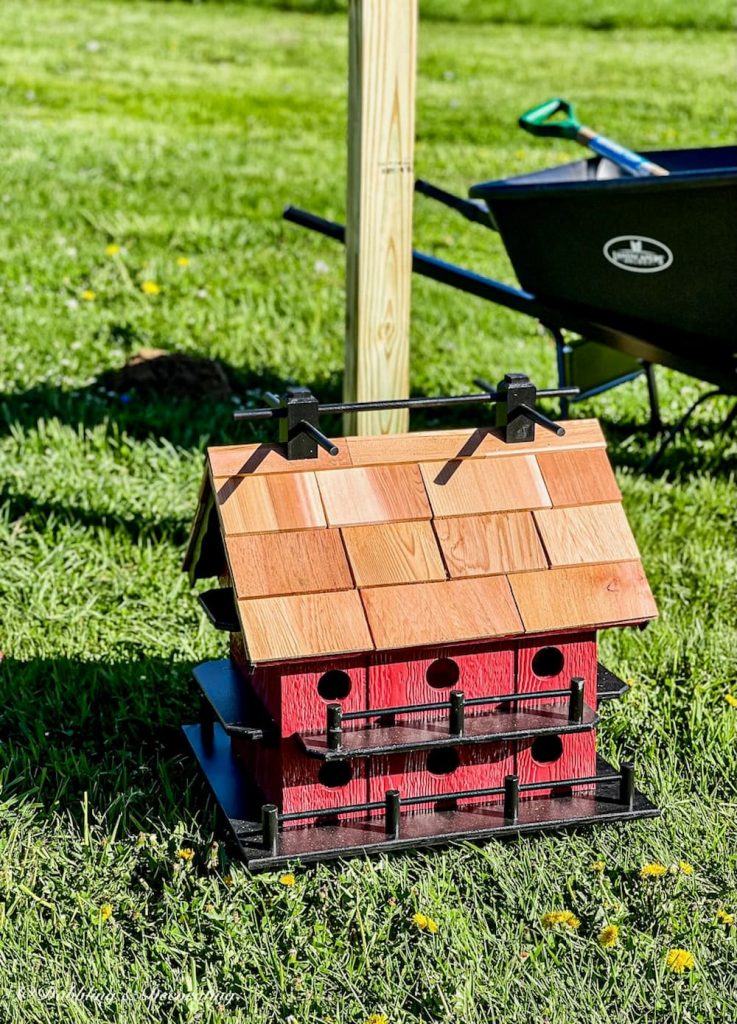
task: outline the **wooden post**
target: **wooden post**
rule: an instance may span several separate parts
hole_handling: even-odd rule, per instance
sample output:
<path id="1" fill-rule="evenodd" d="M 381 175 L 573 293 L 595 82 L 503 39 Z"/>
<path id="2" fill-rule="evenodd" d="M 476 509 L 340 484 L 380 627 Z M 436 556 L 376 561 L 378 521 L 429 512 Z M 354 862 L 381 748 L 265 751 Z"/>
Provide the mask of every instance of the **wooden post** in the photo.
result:
<path id="1" fill-rule="evenodd" d="M 346 295 L 347 299 L 344 400 L 353 402 L 409 396 L 409 331 L 412 234 L 414 123 L 418 0 L 349 0 L 349 89 Z M 408 410 L 346 414 L 343 427 L 346 433 L 372 434 L 402 432 L 408 428 Z"/>

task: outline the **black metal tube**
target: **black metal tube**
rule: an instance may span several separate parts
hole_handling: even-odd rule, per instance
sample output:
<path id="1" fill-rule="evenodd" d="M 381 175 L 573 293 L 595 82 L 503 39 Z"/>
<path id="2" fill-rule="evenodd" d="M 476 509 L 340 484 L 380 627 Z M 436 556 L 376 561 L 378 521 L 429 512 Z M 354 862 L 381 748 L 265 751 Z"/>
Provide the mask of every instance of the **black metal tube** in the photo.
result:
<path id="1" fill-rule="evenodd" d="M 357 813 L 374 810 L 382 810 L 385 806 L 384 801 L 376 801 L 357 804 L 343 805 L 335 808 L 313 809 L 305 811 L 284 813 L 279 816 L 281 822 L 299 820 L 307 818 L 330 818 L 342 814 L 353 813 Z"/>
<path id="2" fill-rule="evenodd" d="M 620 791 L 619 795 L 620 803 L 627 807 L 628 810 L 632 810 L 634 798 L 634 763 L 627 761 L 621 763 L 620 769 L 621 773 L 620 780 Z"/>
<path id="3" fill-rule="evenodd" d="M 449 793 L 438 793 L 415 797 L 404 797 L 400 800 L 403 806 L 412 806 L 440 801 L 447 802 L 469 798 L 500 795 L 505 794 L 505 787 L 493 787 L 482 789 L 468 790 Z M 307 818 L 332 817 L 342 814 L 384 809 L 385 802 L 367 802 L 367 803 L 347 805 L 333 808 L 308 810 L 299 812 L 292 812 L 280 815 L 280 821 L 289 821 Z M 518 787 L 520 793 L 553 787 L 570 787 L 622 781 L 621 773 L 609 773 L 585 777 L 523 784 Z"/>
<path id="4" fill-rule="evenodd" d="M 514 823 L 518 822 L 519 812 L 519 780 L 517 774 L 511 774 L 505 777 L 504 794 L 504 817 L 507 822 Z"/>
<path id="5" fill-rule="evenodd" d="M 200 731 L 202 743 L 205 750 L 211 752 L 214 745 L 214 715 L 212 707 L 203 694 L 200 695 Z"/>
<path id="6" fill-rule="evenodd" d="M 464 695 L 462 691 L 453 690 L 450 695 L 449 731 L 451 735 L 460 736 L 464 733 L 465 717 L 465 706 Z"/>
<path id="7" fill-rule="evenodd" d="M 450 701 L 442 702 L 397 706 L 381 709 L 373 709 L 365 711 L 343 712 L 343 721 L 396 715 L 424 711 L 442 711 L 450 708 Z M 542 698 L 559 697 L 570 697 L 570 688 L 530 692 L 522 694 L 505 694 L 488 697 L 472 698 L 464 699 L 465 706 L 479 706 L 491 704 L 538 700 Z"/>
<path id="8" fill-rule="evenodd" d="M 306 420 L 301 420 L 298 425 L 299 429 L 308 435 L 331 456 L 337 456 L 339 452 L 339 448 L 325 435 L 317 428 Z"/>
<path id="9" fill-rule="evenodd" d="M 438 187 L 422 179 L 417 179 L 414 186 L 415 191 L 457 211 L 469 221 L 479 223 L 493 230 L 497 230 L 496 225 L 490 212 L 483 201 L 465 199 Z"/>
<path id="10" fill-rule="evenodd" d="M 277 852 L 279 822 L 278 809 L 276 805 L 272 804 L 264 804 L 261 809 L 262 815 L 262 836 L 264 848 L 269 852 L 271 856 L 276 856 Z"/>
<path id="11" fill-rule="evenodd" d="M 565 436 L 565 429 L 547 417 L 531 406 L 524 403 L 517 406 L 514 411 L 516 415 L 522 414 L 538 425 L 553 432 L 557 436 Z"/>
<path id="12" fill-rule="evenodd" d="M 510 703 L 537 700 L 543 697 L 547 697 L 568 696 L 570 691 L 566 688 L 532 692 L 527 693 L 507 694 L 500 695 L 488 698 L 470 698 L 465 701 L 467 706 L 491 703 Z"/>
<path id="13" fill-rule="evenodd" d="M 569 712 L 568 716 L 571 723 L 581 723 L 583 719 L 584 707 L 584 690 L 585 682 L 582 677 L 572 677 L 570 687 Z"/>
<path id="14" fill-rule="evenodd" d="M 388 838 L 395 839 L 399 839 L 400 825 L 400 794 L 398 790 L 394 789 L 386 791 L 385 796 L 385 830 Z"/>
<path id="15" fill-rule="evenodd" d="M 498 392 L 482 392 L 464 395 L 429 397 L 414 397 L 403 399 L 392 399 L 362 402 L 332 403 L 321 404 L 318 411 L 322 414 L 336 414 L 350 412 L 373 411 L 383 411 L 401 409 L 430 409 L 462 405 L 491 403 L 499 400 Z M 243 420 L 280 418 L 286 414 L 285 408 L 257 408 L 235 411 L 232 416 L 236 420 Z M 567 388 L 541 389 L 537 391 L 537 398 L 555 398 L 578 395 L 580 389 L 573 387 Z M 550 422 L 544 417 L 536 421 L 550 429 Z M 565 432 L 563 428 L 559 428 L 558 433 Z"/>
<path id="16" fill-rule="evenodd" d="M 329 750 L 340 750 L 342 743 L 342 706 L 338 703 L 330 703 L 327 707 L 327 745 Z"/>

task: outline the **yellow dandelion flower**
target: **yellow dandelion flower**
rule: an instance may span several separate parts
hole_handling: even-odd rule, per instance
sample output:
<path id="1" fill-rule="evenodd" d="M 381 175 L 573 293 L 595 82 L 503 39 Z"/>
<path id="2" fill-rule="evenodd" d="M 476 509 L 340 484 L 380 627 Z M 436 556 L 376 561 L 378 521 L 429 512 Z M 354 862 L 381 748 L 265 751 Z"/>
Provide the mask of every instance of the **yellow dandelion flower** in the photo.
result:
<path id="1" fill-rule="evenodd" d="M 716 911 L 716 918 L 717 922 L 727 927 L 735 926 L 735 916 L 721 908 Z"/>
<path id="2" fill-rule="evenodd" d="M 157 283 L 151 280 L 144 280 L 141 286 L 143 293 L 150 296 L 155 296 L 160 294 L 161 288 Z"/>
<path id="3" fill-rule="evenodd" d="M 688 951 L 684 949 L 672 949 L 667 953 L 665 961 L 668 969 L 675 973 L 683 973 L 684 971 L 693 969 L 695 965 L 695 961 L 693 955 Z"/>
<path id="4" fill-rule="evenodd" d="M 178 850 L 176 855 L 178 859 L 185 861 L 190 861 L 194 858 L 195 854 L 194 849 L 185 847 Z"/>
<path id="5" fill-rule="evenodd" d="M 279 876 L 279 881 L 281 885 L 286 887 L 290 887 L 295 885 L 296 881 L 295 875 L 291 873 L 286 873 Z"/>
<path id="6" fill-rule="evenodd" d="M 419 930 L 429 932 L 431 935 L 437 933 L 438 929 L 438 925 L 433 919 L 426 915 L 418 912 L 413 915 L 412 920 Z"/>
<path id="7" fill-rule="evenodd" d="M 190 264 L 190 258 L 183 256 L 177 257 L 177 265 L 181 268 L 187 268 Z"/>
<path id="8" fill-rule="evenodd" d="M 121 246 L 112 242 L 105 247 L 105 254 L 111 257 L 117 255 L 121 252 Z"/>
<path id="9" fill-rule="evenodd" d="M 642 867 L 639 874 L 641 879 L 655 878 L 659 878 L 667 873 L 667 869 L 663 864 L 656 862 L 646 864 Z"/>
<path id="10" fill-rule="evenodd" d="M 604 860 L 598 860 L 593 862 L 591 866 L 591 870 L 596 873 L 600 874 L 604 872 L 606 865 Z"/>
<path id="11" fill-rule="evenodd" d="M 369 1016 L 364 1024 L 390 1024 L 388 1016 L 382 1013 L 374 1013 Z"/>
<path id="12" fill-rule="evenodd" d="M 109 903 L 104 903 L 99 909 L 98 915 L 100 923 L 103 923 L 110 919 L 113 913 L 113 906 Z"/>
<path id="13" fill-rule="evenodd" d="M 729 693 L 725 695 L 725 700 L 731 708 L 737 708 L 737 697 Z"/>
<path id="14" fill-rule="evenodd" d="M 681 860 L 678 863 L 678 868 L 680 872 L 686 875 L 691 875 L 694 873 L 694 869 L 692 865 L 688 862 Z"/>
<path id="15" fill-rule="evenodd" d="M 612 948 L 618 944 L 620 928 L 616 925 L 606 925 L 600 932 L 597 939 L 598 943 L 602 948 L 607 949 Z"/>
<path id="16" fill-rule="evenodd" d="M 89 302 L 93 302 L 96 297 L 96 293 L 91 289 L 85 289 L 81 294 L 81 298 L 85 301 Z"/>
<path id="17" fill-rule="evenodd" d="M 233 880 L 232 875 L 229 873 L 223 876 L 223 882 L 227 887 L 231 887 L 233 884 Z"/>
<path id="18" fill-rule="evenodd" d="M 553 928 L 561 925 L 572 930 L 577 929 L 580 925 L 580 921 L 571 911 L 565 910 L 559 910 L 546 913 L 541 920 L 543 927 L 548 928 Z"/>

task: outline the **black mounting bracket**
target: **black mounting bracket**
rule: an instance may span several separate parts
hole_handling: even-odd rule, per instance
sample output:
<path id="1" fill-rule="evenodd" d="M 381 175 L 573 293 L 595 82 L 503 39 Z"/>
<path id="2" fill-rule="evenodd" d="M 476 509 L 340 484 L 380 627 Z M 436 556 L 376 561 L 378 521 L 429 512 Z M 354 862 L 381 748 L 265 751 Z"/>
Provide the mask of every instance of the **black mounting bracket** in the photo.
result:
<path id="1" fill-rule="evenodd" d="M 574 387 L 538 390 L 525 374 L 509 372 L 496 388 L 480 377 L 473 382 L 483 390 L 479 393 L 444 397 L 393 399 L 370 402 L 353 402 L 321 404 L 308 388 L 295 386 L 287 388 L 285 395 L 281 396 L 268 392 L 263 396 L 269 407 L 235 411 L 235 420 L 279 419 L 279 442 L 284 444 L 286 457 L 290 460 L 317 458 L 319 446 L 332 456 L 336 456 L 340 450 L 319 428 L 320 414 L 407 409 L 428 409 L 470 404 L 496 404 L 496 425 L 502 429 L 506 443 L 522 443 L 535 441 L 535 425 L 548 429 L 560 437 L 565 434 L 565 429 L 536 409 L 537 398 L 575 397 L 579 389 Z"/>

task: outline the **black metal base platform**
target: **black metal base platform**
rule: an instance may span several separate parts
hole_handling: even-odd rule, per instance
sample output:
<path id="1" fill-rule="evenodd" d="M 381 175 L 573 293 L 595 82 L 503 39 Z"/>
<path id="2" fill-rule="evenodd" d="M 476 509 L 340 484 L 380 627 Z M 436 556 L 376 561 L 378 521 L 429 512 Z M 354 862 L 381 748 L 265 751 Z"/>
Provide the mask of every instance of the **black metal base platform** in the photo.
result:
<path id="1" fill-rule="evenodd" d="M 598 759 L 595 788 L 560 796 L 533 797 L 520 800 L 517 820 L 512 822 L 506 817 L 504 802 L 480 803 L 463 809 L 429 810 L 401 816 L 398 836 L 387 835 L 384 817 L 334 822 L 334 815 L 323 824 L 288 828 L 277 831 L 270 846 L 264 844 L 260 804 L 240 763 L 233 754 L 228 733 L 217 722 L 184 726 L 184 734 L 244 860 L 251 870 L 275 869 L 296 862 L 305 863 L 441 845 L 456 841 L 478 841 L 494 838 L 507 838 L 530 832 L 559 830 L 573 827 L 659 816 L 659 812 L 641 793 L 632 791 L 629 799 L 623 803 L 620 776 L 602 759 Z"/>

